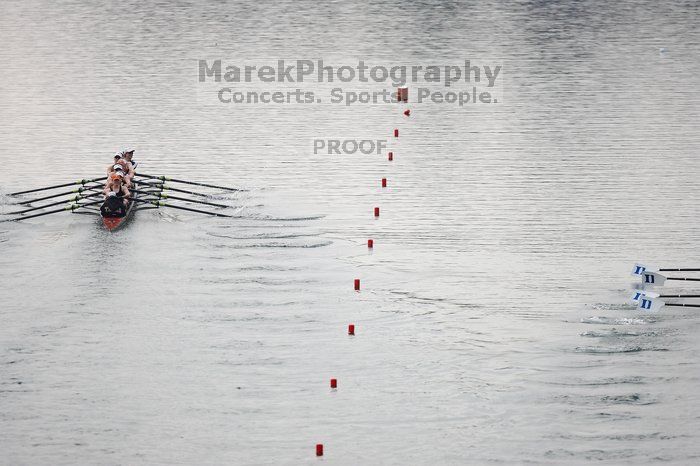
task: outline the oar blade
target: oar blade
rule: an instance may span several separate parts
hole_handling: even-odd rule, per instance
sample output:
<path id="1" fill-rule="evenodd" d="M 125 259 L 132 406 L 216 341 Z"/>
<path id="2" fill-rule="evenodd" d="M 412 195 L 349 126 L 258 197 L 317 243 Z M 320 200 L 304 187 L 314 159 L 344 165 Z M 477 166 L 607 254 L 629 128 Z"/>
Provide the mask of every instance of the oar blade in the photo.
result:
<path id="1" fill-rule="evenodd" d="M 642 284 L 645 286 L 663 286 L 668 277 L 656 272 L 644 271 L 641 276 Z"/>
<path id="2" fill-rule="evenodd" d="M 652 312 L 656 312 L 660 310 L 665 304 L 664 302 L 659 299 L 650 297 L 643 296 L 639 301 L 638 308 L 645 311 Z"/>
<path id="3" fill-rule="evenodd" d="M 0 222 L 13 222 L 35 218 L 53 214 L 68 211 L 73 212 L 78 209 L 99 204 L 100 204 L 104 201 L 101 200 L 86 203 L 78 204 L 71 203 L 62 208 L 30 215 L 25 215 L 18 217 L 10 219 L 0 220 Z"/>
<path id="4" fill-rule="evenodd" d="M 632 277 L 633 276 L 642 276 L 643 274 L 648 268 L 646 265 L 639 263 L 635 263 L 631 272 Z M 650 267 L 649 270 L 651 270 Z"/>
<path id="5" fill-rule="evenodd" d="M 659 293 L 653 292 L 646 290 L 635 290 L 632 295 L 631 298 L 631 302 L 634 304 L 638 304 L 640 300 L 644 297 L 654 298 L 658 298 L 660 296 Z"/>
<path id="6" fill-rule="evenodd" d="M 45 187 L 32 189 L 23 191 L 14 192 L 9 194 L 11 196 L 15 196 L 37 192 L 54 189 L 71 186 L 78 185 L 83 185 L 94 182 L 104 180 L 108 177 L 104 176 L 92 179 L 85 179 L 67 183 Z"/>

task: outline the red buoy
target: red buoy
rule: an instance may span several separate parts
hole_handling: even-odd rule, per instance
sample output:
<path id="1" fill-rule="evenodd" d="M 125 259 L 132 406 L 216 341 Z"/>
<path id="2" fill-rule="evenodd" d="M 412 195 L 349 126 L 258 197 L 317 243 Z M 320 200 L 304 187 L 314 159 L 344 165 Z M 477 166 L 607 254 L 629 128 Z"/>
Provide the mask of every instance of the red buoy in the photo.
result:
<path id="1" fill-rule="evenodd" d="M 379 217 L 379 211 L 380 213 L 379 207 L 375 207 L 374 210 L 374 215 L 375 217 Z"/>
<path id="2" fill-rule="evenodd" d="M 410 113 L 411 113 L 409 109 L 406 109 L 403 113 L 404 115 L 408 117 L 409 115 L 410 117 Z"/>
<path id="3" fill-rule="evenodd" d="M 393 161 L 393 152 L 388 152 L 388 159 L 389 161 Z"/>
<path id="4" fill-rule="evenodd" d="M 331 378 L 330 381 L 330 388 L 332 389 L 336 389 L 337 387 L 337 379 L 333 378 Z"/>
<path id="5" fill-rule="evenodd" d="M 398 139 L 399 135 L 399 131 L 398 129 L 394 129 L 394 137 L 397 137 Z"/>
<path id="6" fill-rule="evenodd" d="M 355 334 L 355 325 L 353 324 L 349 324 L 348 327 L 348 335 L 354 336 Z"/>
<path id="7" fill-rule="evenodd" d="M 382 178 L 381 182 L 381 186 L 384 188 L 388 187 L 387 186 L 387 180 L 386 178 Z"/>
<path id="8" fill-rule="evenodd" d="M 373 249 L 373 239 L 368 239 L 367 242 L 367 247 L 371 249 L 372 247 Z"/>
<path id="9" fill-rule="evenodd" d="M 317 444 L 316 447 L 316 456 L 323 456 L 323 444 Z"/>
<path id="10" fill-rule="evenodd" d="M 355 279 L 354 282 L 354 290 L 359 291 L 360 289 L 360 279 Z"/>

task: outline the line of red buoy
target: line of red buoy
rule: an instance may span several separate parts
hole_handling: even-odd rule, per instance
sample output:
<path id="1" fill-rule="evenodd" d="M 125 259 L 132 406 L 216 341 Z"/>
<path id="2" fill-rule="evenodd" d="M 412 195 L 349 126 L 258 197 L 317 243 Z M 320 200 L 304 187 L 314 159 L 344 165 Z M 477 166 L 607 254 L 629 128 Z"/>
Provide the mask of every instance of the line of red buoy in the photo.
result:
<path id="1" fill-rule="evenodd" d="M 408 88 L 403 87 L 397 89 L 397 100 L 400 102 L 408 102 Z M 316 444 L 316 456 L 319 457 L 324 455 L 324 444 Z M 355 324 L 348 324 L 347 332 L 349 336 L 355 336 Z M 330 388 L 333 390 L 337 390 L 338 382 L 336 378 L 330 378 Z M 354 280 L 354 290 L 359 292 L 361 288 L 361 283 L 359 277 Z M 367 239 L 367 248 L 371 250 L 374 248 L 374 239 Z M 374 217 L 378 219 L 380 212 L 380 207 L 374 207 Z M 387 188 L 387 178 L 381 178 L 381 188 Z M 388 160 L 389 162 L 393 161 L 394 154 L 393 151 L 388 151 Z M 395 138 L 399 138 L 399 129 L 395 128 L 393 132 Z M 411 113 L 410 109 L 406 109 L 403 113 L 406 117 L 409 117 Z"/>

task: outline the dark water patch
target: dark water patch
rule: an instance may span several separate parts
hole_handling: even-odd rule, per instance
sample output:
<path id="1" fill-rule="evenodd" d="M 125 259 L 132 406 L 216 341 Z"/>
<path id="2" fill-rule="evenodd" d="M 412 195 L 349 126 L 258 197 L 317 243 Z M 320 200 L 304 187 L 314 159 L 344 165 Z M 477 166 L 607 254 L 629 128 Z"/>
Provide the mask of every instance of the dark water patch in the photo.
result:
<path id="1" fill-rule="evenodd" d="M 264 239 L 291 239 L 302 238 L 315 237 L 320 235 L 318 234 L 312 234 L 308 233 L 304 234 L 280 233 L 264 233 L 245 235 L 240 235 L 236 236 L 232 235 L 225 235 L 210 233 L 206 233 L 210 236 L 221 238 L 241 240 Z"/>
<path id="2" fill-rule="evenodd" d="M 277 266 L 271 265 L 269 266 L 250 266 L 240 267 L 235 270 L 241 271 L 297 271 L 301 268 L 297 267 Z"/>
<path id="3" fill-rule="evenodd" d="M 300 217 L 287 217 L 265 216 L 257 215 L 259 216 L 248 217 L 253 218 L 259 220 L 275 222 L 281 222 L 285 221 L 294 222 L 310 221 L 322 219 L 326 217 L 326 215 L 320 215 Z"/>
<path id="4" fill-rule="evenodd" d="M 642 417 L 638 415 L 634 415 L 630 413 L 615 413 L 603 412 L 599 412 L 590 416 L 596 419 L 612 421 L 624 421 L 640 419 Z"/>
<path id="5" fill-rule="evenodd" d="M 614 405 L 618 404 L 629 405 L 627 404 L 636 405 L 650 405 L 658 403 L 656 400 L 652 399 L 650 395 L 641 394 L 637 393 L 631 393 L 633 394 L 615 395 L 604 396 L 600 398 L 601 402 Z"/>
<path id="6" fill-rule="evenodd" d="M 245 245 L 233 246 L 234 249 L 261 248 L 294 248 L 309 249 L 325 247 L 332 245 L 334 243 L 331 241 L 322 241 L 322 242 L 307 244 L 300 244 L 278 243 L 273 242 L 269 243 L 249 244 Z"/>
<path id="7" fill-rule="evenodd" d="M 671 435 L 661 432 L 652 432 L 650 433 L 631 433 L 613 434 L 587 435 L 564 433 L 552 437 L 552 439 L 558 439 L 573 440 L 585 442 L 593 440 L 633 441 L 658 440 L 667 440 L 691 438 L 689 435 Z"/>
<path id="8" fill-rule="evenodd" d="M 306 243 L 299 244 L 275 242 L 263 243 L 252 243 L 244 244 L 240 243 L 232 244 L 213 244 L 209 246 L 215 249 L 220 249 L 225 250 L 229 249 L 234 250 L 257 249 L 278 249 L 282 248 L 301 249 L 309 249 L 325 247 L 333 244 L 333 241 L 321 241 L 314 243 Z M 227 257 L 205 256 L 208 259 L 228 259 Z"/>
<path id="9" fill-rule="evenodd" d="M 549 382 L 550 385 L 569 386 L 602 386 L 628 384 L 639 385 L 648 383 L 647 378 L 640 376 L 632 376 L 628 377 L 610 377 L 592 381 L 580 379 L 566 382 Z"/>
<path id="10" fill-rule="evenodd" d="M 554 400 L 567 404 L 585 406 L 595 406 L 602 405 L 606 406 L 623 405 L 631 405 L 640 406 L 658 404 L 657 400 L 649 394 L 635 393 L 612 395 L 570 395 L 566 394 L 554 396 Z"/>
<path id="11" fill-rule="evenodd" d="M 399 301 L 404 300 L 421 303 L 447 304 L 461 308 L 473 309 L 482 308 L 484 307 L 482 305 L 474 304 L 447 298 L 435 297 L 430 297 L 420 296 L 413 292 L 388 290 L 390 294 L 401 296 L 396 300 Z"/>
<path id="12" fill-rule="evenodd" d="M 589 354 L 604 354 L 627 353 L 633 353 L 647 351 L 668 351 L 667 348 L 650 347 L 636 346 L 603 347 L 585 346 L 579 346 L 574 349 L 574 352 Z"/>
<path id="13" fill-rule="evenodd" d="M 544 453 L 545 457 L 555 459 L 574 458 L 587 461 L 604 461 L 632 459 L 640 455 L 639 451 L 635 449 L 621 449 L 617 450 L 609 449 L 592 449 L 581 451 L 575 451 L 564 449 L 554 449 L 552 450 L 548 450 Z"/>

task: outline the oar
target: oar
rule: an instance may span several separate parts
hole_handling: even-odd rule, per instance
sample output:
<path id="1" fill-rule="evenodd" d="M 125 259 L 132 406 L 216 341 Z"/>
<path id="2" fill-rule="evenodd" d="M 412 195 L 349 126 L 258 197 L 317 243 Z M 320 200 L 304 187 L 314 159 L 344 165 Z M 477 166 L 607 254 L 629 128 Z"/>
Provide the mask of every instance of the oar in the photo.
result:
<path id="1" fill-rule="evenodd" d="M 221 204 L 204 201 L 202 201 L 164 194 L 159 191 L 146 191 L 135 189 L 131 191 L 138 193 L 152 195 L 157 197 L 161 199 L 166 199 L 170 198 L 171 199 L 184 201 L 194 203 L 214 206 L 226 208 L 230 206 L 228 206 Z"/>
<path id="2" fill-rule="evenodd" d="M 87 180 L 85 179 L 69 183 L 51 186 L 29 190 L 12 193 L 9 194 L 10 196 L 14 196 L 36 192 L 53 189 L 70 186 L 81 184 L 79 185 L 85 185 L 90 183 L 107 179 L 107 177 L 105 176 L 101 177 Z"/>
<path id="3" fill-rule="evenodd" d="M 643 264 L 638 263 L 633 266 L 632 275 L 636 275 L 640 276 L 644 274 L 644 272 L 648 271 L 669 272 L 700 272 L 700 268 L 671 268 L 653 269 Z"/>
<path id="4" fill-rule="evenodd" d="M 665 302 L 658 299 L 646 297 L 642 297 L 639 302 L 638 308 L 645 310 L 652 311 L 658 311 L 661 307 L 665 306 L 684 307 L 696 308 L 700 308 L 700 304 L 669 303 L 665 303 Z"/>
<path id="5" fill-rule="evenodd" d="M 69 204 L 63 208 L 41 213 L 10 219 L 0 220 L 0 222 L 4 222 L 17 221 L 29 219 L 66 211 L 70 211 L 72 212 L 80 208 L 93 205 L 100 204 L 104 201 L 101 200 L 82 204 Z"/>
<path id="6" fill-rule="evenodd" d="M 634 303 L 638 303 L 640 299 L 644 297 L 651 298 L 700 298 L 700 294 L 661 294 L 653 292 L 646 290 L 635 290 L 631 298 Z"/>
<path id="7" fill-rule="evenodd" d="M 226 217 L 230 218 L 234 216 L 225 214 L 210 212 L 202 210 L 190 208 L 182 206 L 177 206 L 170 204 L 165 203 L 161 201 L 150 201 L 144 200 L 137 198 L 132 199 L 137 202 L 145 203 L 153 205 L 157 207 L 167 207 L 199 213 L 205 214 L 218 217 Z"/>
<path id="8" fill-rule="evenodd" d="M 162 176 L 156 176 L 139 173 L 137 173 L 136 176 L 140 176 L 142 177 L 164 181 L 168 181 L 180 183 L 200 186 L 226 190 L 231 191 L 243 191 L 245 190 L 234 188 L 220 186 L 209 184 L 178 179 Z"/>
<path id="9" fill-rule="evenodd" d="M 160 189 L 166 191 L 171 191 L 189 194 L 198 196 L 203 197 L 210 197 L 209 195 L 191 191 L 181 189 L 172 187 L 162 182 L 154 183 L 149 183 L 141 180 L 138 184 L 142 186 L 152 187 Z"/>
<path id="10" fill-rule="evenodd" d="M 82 192 L 101 188 L 101 185 L 97 184 L 90 186 L 85 186 L 75 189 L 56 194 L 35 199 L 25 200 L 16 203 L 20 205 L 25 205 L 41 201 L 63 196 L 75 193 L 80 193 Z"/>
<path id="11" fill-rule="evenodd" d="M 98 192 L 85 195 L 79 195 L 72 198 L 66 199 L 52 203 L 23 210 L 20 211 L 10 212 L 7 215 L 23 214 L 29 212 L 46 208 L 62 204 L 66 202 L 77 202 L 77 201 L 97 196 L 102 195 L 99 191 Z"/>
<path id="12" fill-rule="evenodd" d="M 683 281 L 687 281 L 700 282 L 700 278 L 676 277 L 667 277 L 659 273 L 653 272 L 644 272 L 642 275 L 642 283 L 646 285 L 655 285 L 662 286 L 666 280 Z"/>

